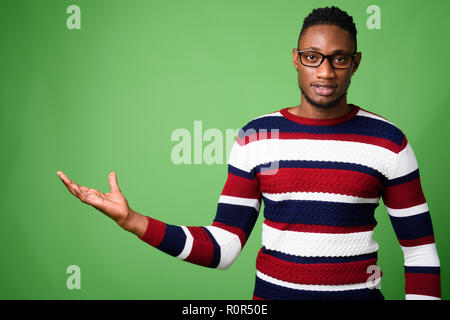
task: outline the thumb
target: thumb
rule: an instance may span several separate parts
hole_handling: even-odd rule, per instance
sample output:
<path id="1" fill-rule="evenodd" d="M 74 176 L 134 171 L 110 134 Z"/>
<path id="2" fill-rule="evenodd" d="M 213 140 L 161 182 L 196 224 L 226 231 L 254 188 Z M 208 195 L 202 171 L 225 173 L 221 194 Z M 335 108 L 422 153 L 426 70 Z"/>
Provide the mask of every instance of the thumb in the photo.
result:
<path id="1" fill-rule="evenodd" d="M 119 187 L 117 181 L 116 173 L 114 171 L 109 174 L 109 183 L 111 188 L 111 192 L 121 192 Z"/>

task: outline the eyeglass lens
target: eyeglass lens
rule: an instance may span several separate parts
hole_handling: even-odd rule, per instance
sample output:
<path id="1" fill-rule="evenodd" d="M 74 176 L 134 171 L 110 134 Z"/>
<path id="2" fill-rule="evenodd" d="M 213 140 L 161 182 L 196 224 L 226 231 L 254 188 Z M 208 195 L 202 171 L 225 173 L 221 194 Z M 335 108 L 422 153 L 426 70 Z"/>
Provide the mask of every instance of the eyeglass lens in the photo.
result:
<path id="1" fill-rule="evenodd" d="M 352 56 L 347 54 L 340 53 L 336 53 L 329 58 L 334 68 L 347 68 L 351 66 L 352 60 Z M 319 66 L 322 62 L 323 56 L 316 52 L 302 52 L 301 55 L 301 60 L 304 65 L 314 67 Z"/>

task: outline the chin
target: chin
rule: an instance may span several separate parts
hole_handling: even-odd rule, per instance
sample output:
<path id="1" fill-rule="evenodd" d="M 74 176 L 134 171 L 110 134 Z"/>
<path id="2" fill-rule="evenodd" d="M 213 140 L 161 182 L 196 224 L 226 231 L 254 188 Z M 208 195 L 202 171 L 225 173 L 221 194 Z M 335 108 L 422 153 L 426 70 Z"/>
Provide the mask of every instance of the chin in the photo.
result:
<path id="1" fill-rule="evenodd" d="M 319 95 L 317 99 L 314 95 L 312 99 L 310 96 L 304 94 L 305 97 L 308 102 L 312 105 L 316 107 L 324 109 L 328 109 L 334 107 L 341 101 L 342 97 L 330 96 L 324 97 Z"/>
<path id="2" fill-rule="evenodd" d="M 308 92 L 305 94 L 306 91 L 302 90 L 301 91 L 306 100 L 312 105 L 319 108 L 325 109 L 329 109 L 334 107 L 339 104 L 340 101 L 346 96 L 346 92 L 342 93 L 336 93 L 330 96 L 320 96 L 316 95 L 314 91 Z"/>

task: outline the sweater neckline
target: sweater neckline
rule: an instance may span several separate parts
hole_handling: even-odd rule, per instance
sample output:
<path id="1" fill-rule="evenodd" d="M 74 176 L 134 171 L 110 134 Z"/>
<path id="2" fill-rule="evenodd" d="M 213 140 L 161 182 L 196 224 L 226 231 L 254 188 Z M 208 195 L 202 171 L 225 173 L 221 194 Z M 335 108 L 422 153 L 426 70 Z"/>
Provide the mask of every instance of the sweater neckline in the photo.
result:
<path id="1" fill-rule="evenodd" d="M 292 107 L 287 107 L 280 110 L 281 115 L 288 119 L 301 124 L 308 125 L 321 125 L 325 126 L 336 125 L 342 123 L 351 119 L 356 115 L 360 108 L 354 104 L 348 103 L 352 108 L 349 112 L 341 116 L 335 118 L 325 119 L 320 119 L 304 117 L 298 116 L 291 113 L 287 110 Z"/>

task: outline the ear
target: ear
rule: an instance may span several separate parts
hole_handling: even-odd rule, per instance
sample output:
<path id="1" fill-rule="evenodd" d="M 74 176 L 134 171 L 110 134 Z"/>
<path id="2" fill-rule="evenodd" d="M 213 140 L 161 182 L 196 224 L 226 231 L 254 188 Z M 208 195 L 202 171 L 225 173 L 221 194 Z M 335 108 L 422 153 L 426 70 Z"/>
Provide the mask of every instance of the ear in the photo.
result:
<path id="1" fill-rule="evenodd" d="M 355 61 L 354 66 L 352 70 L 352 75 L 356 72 L 358 68 L 361 61 L 362 56 L 361 52 L 358 52 L 356 58 L 355 56 Z"/>
<path id="2" fill-rule="evenodd" d="M 299 70 L 299 59 L 298 55 L 297 48 L 293 48 L 292 53 L 293 63 L 295 68 L 298 73 Z"/>

